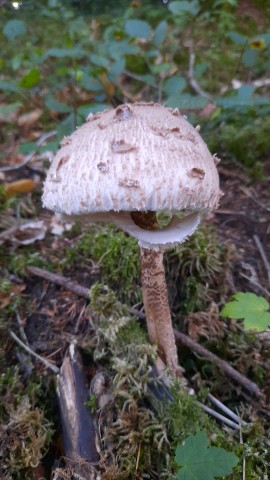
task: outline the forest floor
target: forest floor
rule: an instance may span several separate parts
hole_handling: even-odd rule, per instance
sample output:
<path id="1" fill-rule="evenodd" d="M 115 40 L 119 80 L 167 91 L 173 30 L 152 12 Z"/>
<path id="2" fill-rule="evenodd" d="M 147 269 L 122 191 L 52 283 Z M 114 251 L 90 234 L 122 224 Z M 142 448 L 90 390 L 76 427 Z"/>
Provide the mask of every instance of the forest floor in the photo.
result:
<path id="1" fill-rule="evenodd" d="M 69 346 L 75 340 L 84 348 L 84 335 L 89 333 L 89 321 L 88 300 L 73 292 L 74 288 L 65 288 L 27 271 L 27 265 L 40 266 L 50 273 L 53 264 L 53 271 L 88 289 L 97 281 L 102 282 L 101 260 L 86 258 L 79 254 L 71 264 L 63 262 L 67 249 L 72 249 L 85 234 L 67 221 L 62 224 L 60 219 L 41 208 L 41 197 L 42 183 L 45 175 L 44 162 L 36 155 L 26 165 L 17 169 L 16 164 L 21 158 L 14 159 L 14 168 L 0 174 L 2 182 L 13 186 L 15 191 L 3 198 L 0 221 L 2 250 L 2 276 L 9 288 L 1 288 L 0 301 L 4 314 L 1 327 L 3 333 L 2 348 L 3 368 L 13 365 L 19 369 L 21 381 L 26 384 L 32 373 L 46 382 L 54 376 L 41 360 L 45 359 L 54 367 L 60 368 Z M 208 215 L 207 222 L 215 227 L 218 241 L 230 251 L 226 269 L 227 295 L 241 291 L 253 292 L 269 300 L 270 276 L 268 259 L 270 254 L 270 212 L 269 195 L 270 159 L 264 163 L 265 175 L 262 180 L 252 180 L 242 167 L 234 163 L 224 162 L 219 165 L 221 187 L 224 193 L 217 211 Z M 244 361 L 238 351 L 232 364 L 248 378 L 257 382 L 264 395 L 264 401 L 260 408 L 247 392 L 243 393 L 223 376 L 214 380 L 212 371 L 208 380 L 201 371 L 204 382 L 198 381 L 196 369 L 201 367 L 200 362 L 187 373 L 191 386 L 198 390 L 202 384 L 222 400 L 227 401 L 237 409 L 246 401 L 253 406 L 253 413 L 249 412 L 252 417 L 257 413 L 268 422 L 266 413 L 270 398 L 269 355 L 270 335 L 266 333 L 262 338 L 258 337 L 255 343 L 240 346 L 245 352 Z M 57 457 L 64 454 L 61 437 L 57 436 L 45 459 L 34 472 L 34 478 L 47 477 Z M 215 346 L 216 333 L 211 325 L 207 332 L 207 348 L 216 350 L 220 357 L 230 361 L 231 351 Z M 196 332 L 192 323 L 182 323 L 182 331 L 188 331 L 198 342 L 204 335 L 203 314 Z M 26 347 L 40 356 L 41 361 L 26 353 L 8 333 L 7 327 L 18 336 Z M 89 383 L 99 368 L 97 362 L 85 362 L 85 370 Z M 53 409 L 54 427 L 60 435 L 60 422 L 56 420 L 58 408 L 52 393 L 52 403 L 47 409 Z M 18 180 L 33 182 L 29 193 L 17 193 Z M 266 372 L 260 381 L 253 364 L 257 360 L 259 368 Z M 7 390 L 3 398 L 7 401 L 9 397 Z M 22 223 L 27 225 L 26 230 L 21 230 Z M 184 358 L 188 354 L 184 347 Z M 243 364 L 249 356 L 249 361 Z"/>

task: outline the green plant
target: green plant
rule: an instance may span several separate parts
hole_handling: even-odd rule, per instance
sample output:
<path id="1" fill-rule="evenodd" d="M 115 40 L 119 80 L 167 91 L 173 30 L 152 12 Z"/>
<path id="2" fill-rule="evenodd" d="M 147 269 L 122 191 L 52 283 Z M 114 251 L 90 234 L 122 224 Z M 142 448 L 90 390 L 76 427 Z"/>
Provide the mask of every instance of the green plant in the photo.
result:
<path id="1" fill-rule="evenodd" d="M 208 447 L 208 440 L 205 432 L 199 432 L 195 435 L 191 435 L 184 440 L 183 443 L 176 448 L 176 452 L 175 461 L 180 468 L 177 474 L 177 478 L 180 480 L 214 480 L 214 478 L 223 476 L 232 473 L 233 467 L 237 464 L 239 459 L 232 453 L 227 452 L 222 448 L 212 447 Z"/>
<path id="2" fill-rule="evenodd" d="M 269 304 L 264 298 L 257 295 L 253 293 L 245 293 L 241 292 L 232 296 L 232 301 L 227 302 L 224 306 L 220 313 L 222 317 L 226 317 L 243 320 L 245 329 L 248 330 L 265 331 L 270 325 L 270 319 Z"/>
<path id="3" fill-rule="evenodd" d="M 50 269 L 50 263 L 41 256 L 39 252 L 33 252 L 29 251 L 29 247 L 25 249 L 25 253 L 20 253 L 12 254 L 9 260 L 9 268 L 13 271 L 18 275 L 22 275 L 23 276 L 27 274 L 27 266 L 33 266 Z"/>

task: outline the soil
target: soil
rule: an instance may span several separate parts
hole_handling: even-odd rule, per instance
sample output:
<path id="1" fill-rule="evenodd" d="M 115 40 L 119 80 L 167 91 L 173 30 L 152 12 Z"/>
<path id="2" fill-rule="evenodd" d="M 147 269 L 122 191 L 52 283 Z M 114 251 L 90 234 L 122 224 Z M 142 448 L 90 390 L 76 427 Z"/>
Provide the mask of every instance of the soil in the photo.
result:
<path id="1" fill-rule="evenodd" d="M 220 203 L 220 207 L 214 214 L 213 221 L 216 226 L 218 234 L 222 242 L 229 241 L 235 248 L 238 258 L 232 272 L 233 284 L 234 291 L 252 291 L 260 296 L 269 295 L 270 281 L 269 261 L 270 257 L 270 198 L 269 191 L 270 169 L 270 159 L 265 164 L 265 178 L 261 181 L 252 181 L 240 166 L 232 165 L 220 165 L 219 169 L 221 184 L 221 188 L 224 193 Z"/>

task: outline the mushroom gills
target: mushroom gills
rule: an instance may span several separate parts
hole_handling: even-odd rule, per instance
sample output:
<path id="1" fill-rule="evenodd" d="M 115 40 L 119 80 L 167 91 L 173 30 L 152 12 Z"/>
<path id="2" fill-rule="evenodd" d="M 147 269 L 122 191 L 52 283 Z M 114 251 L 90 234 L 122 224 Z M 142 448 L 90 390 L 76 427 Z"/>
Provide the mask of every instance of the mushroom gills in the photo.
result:
<path id="1" fill-rule="evenodd" d="M 164 228 L 155 230 L 145 230 L 136 225 L 130 216 L 125 214 L 115 215 L 112 221 L 118 226 L 137 239 L 140 247 L 156 250 L 171 248 L 178 244 L 183 242 L 191 235 L 192 235 L 199 225 L 201 219 L 201 215 L 199 212 L 195 212 L 180 219 L 175 216 L 173 216 L 168 226 Z"/>

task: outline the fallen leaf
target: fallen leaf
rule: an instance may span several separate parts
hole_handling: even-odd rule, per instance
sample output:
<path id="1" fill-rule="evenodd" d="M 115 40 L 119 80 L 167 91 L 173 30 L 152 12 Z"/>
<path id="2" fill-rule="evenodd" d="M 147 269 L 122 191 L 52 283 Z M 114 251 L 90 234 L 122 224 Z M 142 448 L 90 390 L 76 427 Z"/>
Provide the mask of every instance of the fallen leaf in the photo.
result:
<path id="1" fill-rule="evenodd" d="M 8 241 L 17 246 L 22 245 L 28 245 L 33 243 L 39 240 L 44 240 L 47 230 L 47 228 L 43 221 L 33 221 L 24 224 L 13 227 L 5 231 L 0 233 L 0 244 Z"/>
<path id="2" fill-rule="evenodd" d="M 32 125 L 40 118 L 42 114 L 42 110 L 38 109 L 35 110 L 19 116 L 17 122 L 18 126 L 20 126 L 24 127 Z"/>
<path id="3" fill-rule="evenodd" d="M 4 185 L 4 195 L 6 198 L 22 193 L 28 193 L 33 191 L 36 186 L 36 184 L 33 180 L 29 179 L 21 179 Z"/>
<path id="4" fill-rule="evenodd" d="M 14 299 L 15 296 L 20 294 L 21 292 L 25 290 L 26 286 L 25 284 L 9 284 L 6 289 L 0 293 L 0 304 L 1 308 L 4 308 L 11 304 Z"/>

